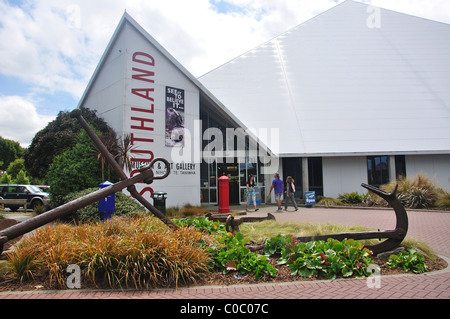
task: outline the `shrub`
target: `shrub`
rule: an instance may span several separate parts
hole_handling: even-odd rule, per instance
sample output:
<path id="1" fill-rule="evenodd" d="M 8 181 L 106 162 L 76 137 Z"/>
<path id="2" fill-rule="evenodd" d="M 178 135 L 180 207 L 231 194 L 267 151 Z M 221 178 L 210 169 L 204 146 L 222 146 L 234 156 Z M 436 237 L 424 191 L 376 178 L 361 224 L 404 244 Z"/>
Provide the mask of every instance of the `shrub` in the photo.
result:
<path id="1" fill-rule="evenodd" d="M 55 156 L 52 163 L 49 168 L 45 178 L 46 183 L 51 186 L 50 191 L 51 198 L 57 205 L 61 204 L 61 199 L 68 194 L 82 190 L 91 187 L 97 186 L 101 181 L 101 176 L 97 160 L 92 150 L 92 142 L 86 132 L 82 131 L 78 136 L 76 145 L 72 148 L 59 155 Z"/>
<path id="2" fill-rule="evenodd" d="M 398 185 L 397 194 L 398 198 L 406 208 L 427 208 L 433 206 L 438 197 L 438 188 L 434 182 L 423 174 L 421 172 L 411 179 L 402 176 L 397 180 L 381 186 L 380 189 L 387 192 L 392 192 L 397 184 Z"/>
<path id="3" fill-rule="evenodd" d="M 316 241 L 296 243 L 293 240 L 291 244 L 286 245 L 282 251 L 278 264 L 287 264 L 292 271 L 292 274 L 304 277 L 310 277 L 314 276 L 325 277 L 328 279 L 334 279 L 338 274 L 347 277 L 354 275 L 361 277 L 368 275 L 367 268 L 372 262 L 372 253 L 360 243 L 352 239 L 340 241 L 333 239 L 329 239 L 326 241 Z"/>
<path id="4" fill-rule="evenodd" d="M 8 258 L 16 271 L 18 277 L 25 280 L 33 277 L 36 272 L 48 272 L 51 282 L 56 283 L 61 288 L 65 288 L 67 265 L 76 264 L 80 266 L 84 280 L 96 285 L 105 284 L 112 288 L 123 287 L 146 288 L 168 286 L 177 286 L 179 282 L 187 283 L 194 282 L 197 274 L 208 270 L 207 266 L 210 262 L 210 257 L 206 249 L 208 237 L 192 228 L 183 227 L 175 231 L 167 227 L 156 218 L 145 216 L 133 218 L 123 216 L 114 218 L 107 222 L 101 223 L 84 224 L 74 227 L 64 224 L 41 227 L 31 235 L 24 238 L 21 243 L 14 251 L 7 253 Z"/>
<path id="5" fill-rule="evenodd" d="M 287 236 L 283 234 L 280 234 L 276 236 L 267 240 L 263 249 L 266 256 L 270 256 L 277 255 L 281 254 L 282 250 L 286 247 L 286 245 L 292 241 L 292 236 Z"/>
<path id="6" fill-rule="evenodd" d="M 350 193 L 340 194 L 339 197 L 342 203 L 347 204 L 354 204 L 361 203 L 366 200 L 366 198 L 369 196 L 366 194 L 360 194 L 357 192 L 352 192 Z"/>
<path id="7" fill-rule="evenodd" d="M 198 230 L 204 232 L 211 233 L 209 234 L 220 232 L 225 232 L 225 224 L 218 222 L 211 221 L 206 217 L 187 217 L 189 218 L 179 219 L 173 219 L 172 222 L 174 222 L 177 226 L 181 227 L 185 226 L 186 227 L 193 227 Z"/>
<path id="8" fill-rule="evenodd" d="M 219 239 L 221 246 L 211 246 L 209 251 L 213 259 L 214 268 L 220 270 L 225 274 L 229 273 L 231 271 L 237 271 L 242 274 L 253 273 L 256 278 L 260 278 L 265 275 L 275 276 L 277 271 L 267 260 L 267 256 L 261 256 L 251 251 L 247 248 L 245 246 L 250 240 L 244 237 L 243 233 L 238 233 L 235 235 L 227 233 L 222 236 Z"/>
<path id="9" fill-rule="evenodd" d="M 121 192 L 117 192 L 115 195 L 115 212 L 111 215 L 116 216 L 127 214 L 129 215 L 138 214 L 144 212 L 145 210 L 138 202 L 129 196 Z M 98 202 L 95 202 L 80 209 L 76 212 L 67 215 L 61 219 L 65 221 L 71 221 L 75 219 L 82 222 L 96 221 L 100 221 L 100 215 L 98 211 Z M 72 193 L 64 197 L 61 204 L 65 204 L 79 198 L 98 190 L 98 188 L 89 188 L 84 190 Z"/>
<path id="10" fill-rule="evenodd" d="M 410 188 L 408 192 L 398 194 L 398 198 L 402 203 L 406 207 L 415 209 L 418 208 L 425 208 L 433 206 L 434 201 L 435 202 L 436 198 L 434 193 L 428 189 L 424 188 L 420 188 L 414 186 Z"/>
<path id="11" fill-rule="evenodd" d="M 405 271 L 410 271 L 416 273 L 422 273 L 427 271 L 427 267 L 425 261 L 423 257 L 413 249 L 409 249 L 401 252 L 397 255 L 390 255 L 388 262 L 385 263 L 385 266 L 389 268 L 401 268 Z"/>

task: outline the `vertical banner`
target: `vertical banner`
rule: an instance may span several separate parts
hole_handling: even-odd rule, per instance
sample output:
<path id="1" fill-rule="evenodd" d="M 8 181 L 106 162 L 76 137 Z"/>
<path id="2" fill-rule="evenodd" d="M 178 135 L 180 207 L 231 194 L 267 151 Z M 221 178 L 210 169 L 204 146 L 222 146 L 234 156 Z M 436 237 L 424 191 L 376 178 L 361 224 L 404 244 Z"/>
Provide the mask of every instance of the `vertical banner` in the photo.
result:
<path id="1" fill-rule="evenodd" d="M 184 145 L 184 126 L 185 106 L 184 91 L 185 90 L 166 86 L 166 117 L 165 140 L 165 145 L 172 147 L 176 146 L 183 147 Z"/>

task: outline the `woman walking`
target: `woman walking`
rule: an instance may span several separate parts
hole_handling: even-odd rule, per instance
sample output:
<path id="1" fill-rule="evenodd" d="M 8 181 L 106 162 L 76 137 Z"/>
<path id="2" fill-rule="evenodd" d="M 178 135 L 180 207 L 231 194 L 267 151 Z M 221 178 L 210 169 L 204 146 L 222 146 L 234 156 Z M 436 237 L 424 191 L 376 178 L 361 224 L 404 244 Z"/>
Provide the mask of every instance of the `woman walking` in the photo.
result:
<path id="1" fill-rule="evenodd" d="M 248 206 L 252 198 L 255 210 L 256 211 L 258 211 L 258 209 L 256 205 L 256 196 L 255 185 L 254 176 L 252 175 L 251 174 L 247 183 L 247 198 L 246 211 L 248 211 Z"/>
<path id="2" fill-rule="evenodd" d="M 295 190 L 294 179 L 290 176 L 288 176 L 286 180 L 286 190 L 285 205 L 285 209 L 283 210 L 287 211 L 288 201 L 288 200 L 292 200 L 292 202 L 295 208 L 295 211 L 299 210 L 295 201 Z"/>

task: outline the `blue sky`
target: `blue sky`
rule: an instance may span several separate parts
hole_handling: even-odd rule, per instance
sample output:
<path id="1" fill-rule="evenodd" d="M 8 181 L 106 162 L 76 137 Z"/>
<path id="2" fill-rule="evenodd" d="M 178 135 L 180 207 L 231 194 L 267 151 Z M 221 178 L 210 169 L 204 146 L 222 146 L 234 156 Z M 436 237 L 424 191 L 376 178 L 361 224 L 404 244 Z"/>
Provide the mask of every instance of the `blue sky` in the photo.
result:
<path id="1" fill-rule="evenodd" d="M 75 108 L 104 50 L 125 10 L 194 75 L 199 76 L 322 12 L 331 8 L 344 0 L 151 0 L 42 0 L 0 0 L 0 136 L 17 141 L 24 147 L 28 146 L 36 132 L 43 128 L 61 111 Z M 450 0 L 359 0 L 373 5 L 450 24 Z"/>

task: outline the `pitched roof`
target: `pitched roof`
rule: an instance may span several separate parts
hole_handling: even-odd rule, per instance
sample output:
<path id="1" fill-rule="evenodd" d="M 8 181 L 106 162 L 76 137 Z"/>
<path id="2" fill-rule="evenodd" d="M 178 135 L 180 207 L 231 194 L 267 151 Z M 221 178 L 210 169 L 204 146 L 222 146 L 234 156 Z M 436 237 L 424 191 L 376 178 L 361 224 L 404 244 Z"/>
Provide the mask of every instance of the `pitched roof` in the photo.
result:
<path id="1" fill-rule="evenodd" d="M 348 0 L 319 15 L 208 73 L 199 79 L 228 109 L 248 127 L 261 128 L 279 128 L 280 135 L 279 154 L 285 156 L 318 155 L 450 153 L 450 25 L 371 6 Z"/>
<path id="2" fill-rule="evenodd" d="M 125 11 L 98 64 L 77 106 L 78 108 L 83 106 L 91 91 L 99 75 L 102 68 L 107 60 L 110 53 L 123 28 L 127 23 L 130 25 L 139 33 L 152 45 L 168 59 L 178 70 L 198 87 L 201 98 L 207 101 L 209 107 L 211 107 L 217 112 L 239 127 L 245 128 L 245 125 L 226 108 L 211 92 L 180 63 L 157 41 L 144 29 Z M 249 135 L 254 138 L 254 135 L 250 134 Z"/>

